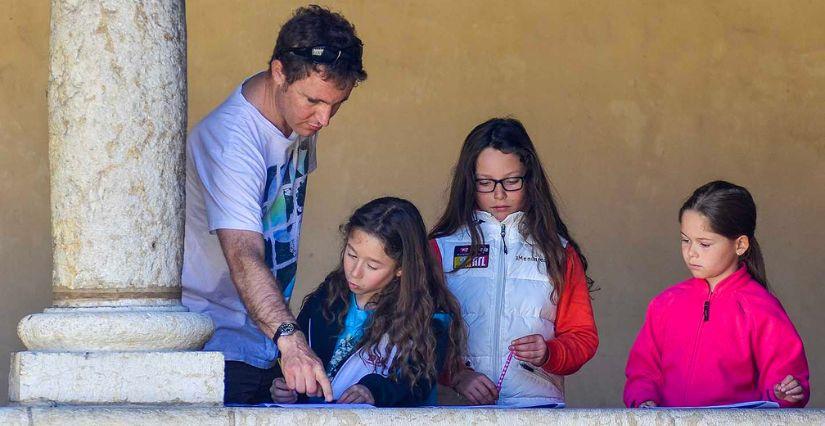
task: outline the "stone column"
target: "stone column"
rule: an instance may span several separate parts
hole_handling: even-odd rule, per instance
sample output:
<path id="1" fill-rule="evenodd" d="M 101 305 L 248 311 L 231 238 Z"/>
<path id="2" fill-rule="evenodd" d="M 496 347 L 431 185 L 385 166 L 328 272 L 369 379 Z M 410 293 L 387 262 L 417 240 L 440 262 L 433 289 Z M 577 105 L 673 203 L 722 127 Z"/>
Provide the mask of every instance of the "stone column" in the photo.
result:
<path id="1" fill-rule="evenodd" d="M 53 306 L 42 313 L 27 316 L 19 323 L 18 334 L 29 351 L 12 354 L 9 399 L 25 404 L 42 403 L 94 404 L 107 403 L 222 403 L 223 393 L 223 359 L 220 353 L 197 352 L 214 330 L 209 317 L 190 312 L 180 304 L 184 217 L 184 188 L 186 113 L 186 45 L 184 0 L 51 0 L 50 78 L 48 95 L 52 225 L 54 255 Z"/>

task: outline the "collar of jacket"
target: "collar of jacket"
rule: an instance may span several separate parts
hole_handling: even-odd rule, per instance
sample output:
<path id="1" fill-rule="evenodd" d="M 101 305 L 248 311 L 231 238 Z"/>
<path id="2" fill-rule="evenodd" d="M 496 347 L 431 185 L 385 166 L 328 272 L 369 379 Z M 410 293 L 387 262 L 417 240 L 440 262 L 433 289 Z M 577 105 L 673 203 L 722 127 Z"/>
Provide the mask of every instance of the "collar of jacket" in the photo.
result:
<path id="1" fill-rule="evenodd" d="M 525 212 L 519 211 L 509 214 L 502 222 L 486 211 L 476 210 L 475 213 L 475 219 L 480 223 L 492 224 L 498 228 L 500 228 L 502 224 L 509 228 L 520 225 Z"/>
<path id="2" fill-rule="evenodd" d="M 507 236 L 508 241 L 515 240 L 522 238 L 520 234 L 520 226 L 524 219 L 525 212 L 521 211 L 515 212 L 507 216 L 503 221 L 499 221 L 492 215 L 486 211 L 476 210 L 474 213 L 475 221 L 481 226 L 487 226 L 492 234 L 497 236 L 502 224 L 508 229 Z M 535 240 L 531 236 L 527 236 L 524 240 L 527 245 L 536 246 Z M 563 247 L 567 248 L 568 241 L 559 234 L 559 237 Z"/>
<path id="3" fill-rule="evenodd" d="M 715 295 L 732 293 L 746 285 L 752 278 L 744 264 L 740 264 L 738 269 L 730 275 L 719 282 L 716 286 L 713 291 Z M 706 279 L 694 278 L 690 280 L 694 287 L 706 293 L 709 288 L 709 284 Z"/>

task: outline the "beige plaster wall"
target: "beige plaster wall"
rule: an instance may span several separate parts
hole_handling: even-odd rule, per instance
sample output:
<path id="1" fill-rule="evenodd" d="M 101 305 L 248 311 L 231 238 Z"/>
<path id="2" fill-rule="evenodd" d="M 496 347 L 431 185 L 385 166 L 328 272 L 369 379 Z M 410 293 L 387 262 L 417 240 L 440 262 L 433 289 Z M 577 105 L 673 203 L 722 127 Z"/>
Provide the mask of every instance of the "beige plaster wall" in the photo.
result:
<path id="1" fill-rule="evenodd" d="M 806 343 L 815 392 L 810 406 L 825 407 L 825 399 L 818 391 L 825 368 L 825 340 L 817 333 L 825 319 L 825 290 L 818 284 L 825 271 L 820 259 L 825 233 L 819 223 L 825 212 L 825 75 L 825 5 L 808 2 L 735 1 L 678 3 L 661 1 L 599 2 L 448 2 L 434 1 L 345 1 L 329 4 L 354 21 L 364 42 L 369 80 L 358 89 L 320 137 L 319 168 L 311 179 L 301 252 L 300 277 L 295 303 L 334 266 L 338 243 L 337 227 L 355 207 L 375 197 L 393 193 L 415 201 L 430 224 L 441 211 L 446 182 L 464 136 L 476 124 L 492 116 L 511 114 L 523 120 L 538 148 L 561 199 L 564 215 L 591 262 L 590 274 L 601 287 L 594 302 L 602 342 L 596 358 L 568 380 L 568 399 L 571 406 L 619 406 L 626 354 L 640 324 L 647 301 L 665 287 L 688 276 L 679 255 L 676 209 L 695 187 L 718 177 L 747 186 L 754 194 L 760 209 L 758 234 L 766 255 L 769 277 Z M 0 238 L 0 313 L 0 354 L 20 347 L 13 330 L 22 314 L 40 310 L 49 302 L 48 178 L 46 165 L 45 92 L 47 58 L 48 6 L 45 1 L 1 0 L 0 27 Z M 299 2 L 193 0 L 188 2 L 190 127 L 220 102 L 243 79 L 266 66 L 279 26 Z"/>
<path id="2" fill-rule="evenodd" d="M 0 404 L 7 402 L 10 352 L 24 349 L 16 334 L 17 323 L 25 315 L 42 310 L 51 303 L 51 258 L 48 143 L 46 88 L 48 76 L 49 7 L 48 1 L 0 0 Z"/>

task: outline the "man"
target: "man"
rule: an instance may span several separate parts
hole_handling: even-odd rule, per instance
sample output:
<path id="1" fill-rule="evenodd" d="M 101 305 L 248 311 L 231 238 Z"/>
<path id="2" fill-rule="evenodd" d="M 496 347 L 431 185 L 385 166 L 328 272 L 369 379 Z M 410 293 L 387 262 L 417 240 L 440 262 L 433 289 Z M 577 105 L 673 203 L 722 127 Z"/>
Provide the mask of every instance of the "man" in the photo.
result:
<path id="1" fill-rule="evenodd" d="M 209 314 L 217 329 L 203 349 L 221 351 L 225 357 L 225 403 L 256 403 L 270 401 L 269 388 L 279 369 L 275 361 L 280 352 L 280 367 L 289 387 L 300 392 L 332 399 L 330 383 L 318 358 L 308 347 L 305 336 L 297 328 L 287 303 L 295 282 L 299 236 L 308 174 L 315 169 L 316 132 L 327 125 L 357 83 L 367 78 L 362 63 L 362 43 L 351 24 L 342 16 L 317 6 L 300 7 L 281 29 L 267 70 L 244 81 L 224 103 L 217 107 L 192 130 L 187 141 L 186 217 L 184 262 L 182 278 L 184 304 L 194 311 Z"/>

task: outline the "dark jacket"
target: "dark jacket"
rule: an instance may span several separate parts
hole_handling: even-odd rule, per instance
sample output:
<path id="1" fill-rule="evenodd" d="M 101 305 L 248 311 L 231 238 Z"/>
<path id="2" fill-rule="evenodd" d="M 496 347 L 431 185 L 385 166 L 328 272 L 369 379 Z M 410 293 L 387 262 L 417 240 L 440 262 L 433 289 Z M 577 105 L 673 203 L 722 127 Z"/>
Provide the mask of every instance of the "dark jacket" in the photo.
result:
<path id="1" fill-rule="evenodd" d="M 326 283 L 322 283 L 319 290 L 305 300 L 297 319 L 299 326 L 307 336 L 311 336 L 311 347 L 326 368 L 331 359 L 337 339 L 342 329 L 342 325 L 337 322 L 337 314 L 344 309 L 344 304 L 340 302 L 332 308 L 335 314 L 331 320 L 325 319 L 322 313 L 324 303 L 327 296 Z M 425 404 L 434 388 L 436 381 L 420 380 L 411 387 L 408 380 L 401 378 L 394 380 L 375 373 L 364 375 L 358 383 L 368 388 L 373 396 L 376 406 L 382 407 L 395 406 L 416 406 Z M 445 361 L 448 342 L 448 324 L 433 318 L 432 327 L 437 342 L 436 371 L 440 372 Z"/>

